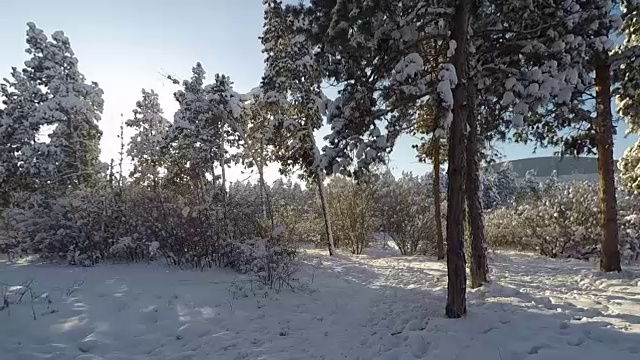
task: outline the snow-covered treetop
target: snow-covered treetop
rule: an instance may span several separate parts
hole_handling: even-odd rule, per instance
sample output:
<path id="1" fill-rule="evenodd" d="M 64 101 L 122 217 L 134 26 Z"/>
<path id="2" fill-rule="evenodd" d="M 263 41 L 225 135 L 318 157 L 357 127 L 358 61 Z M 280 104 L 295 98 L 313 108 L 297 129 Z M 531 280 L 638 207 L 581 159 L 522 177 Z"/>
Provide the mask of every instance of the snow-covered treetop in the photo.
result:
<path id="1" fill-rule="evenodd" d="M 170 122 L 162 116 L 163 112 L 159 102 L 159 95 L 152 90 L 148 91 L 142 88 L 142 99 L 136 102 L 136 107 L 133 111 L 133 118 L 126 120 L 126 126 L 132 128 L 135 132 L 128 144 L 127 154 L 134 162 L 134 167 L 130 175 L 137 183 L 148 183 L 155 180 L 159 177 L 159 169 L 164 163 L 160 148 L 170 126 Z"/>
<path id="2" fill-rule="evenodd" d="M 272 118 L 271 125 L 272 140 L 276 150 L 275 155 L 281 165 L 281 170 L 286 173 L 301 168 L 307 177 L 316 176 L 320 163 L 320 153 L 316 145 L 313 132 L 322 126 L 322 117 L 327 109 L 326 105 L 328 100 L 321 90 L 323 76 L 316 44 L 311 41 L 313 36 L 310 26 L 310 15 L 303 6 L 291 6 L 283 7 L 281 1 L 265 1 L 265 23 L 262 37 L 263 51 L 266 55 L 265 70 L 261 85 L 264 95 L 263 99 Z"/>
<path id="3" fill-rule="evenodd" d="M 174 121 L 168 131 L 165 141 L 165 148 L 171 148 L 174 156 L 182 164 L 184 168 L 188 167 L 191 173 L 189 177 L 203 178 L 205 174 L 210 173 L 213 165 L 217 163 L 221 165 L 238 160 L 229 154 L 229 148 L 237 147 L 239 141 L 236 123 L 243 121 L 243 102 L 249 96 L 239 94 L 233 90 L 231 81 L 226 75 L 215 74 L 213 83 L 205 85 L 206 73 L 201 64 L 197 63 L 193 68 L 191 79 L 182 81 L 182 89 L 175 92 L 174 96 L 180 106 L 174 116 Z"/>
<path id="4" fill-rule="evenodd" d="M 13 81 L 5 80 L 2 91 L 6 108 L 0 126 L 0 132 L 12 139 L 14 145 L 20 144 L 15 150 L 20 163 L 21 171 L 35 178 L 40 176 L 49 182 L 64 186 L 70 185 L 74 186 L 94 180 L 100 171 L 99 152 L 99 141 L 102 134 L 97 124 L 103 109 L 103 92 L 96 83 L 87 83 L 85 78 L 78 68 L 78 61 L 71 47 L 69 38 L 61 31 L 54 32 L 49 39 L 44 32 L 33 23 L 27 23 L 26 42 L 28 46 L 25 52 L 30 56 L 21 72 L 15 67 L 12 72 Z M 43 142 L 36 136 L 43 126 L 54 126 L 49 142 Z"/>

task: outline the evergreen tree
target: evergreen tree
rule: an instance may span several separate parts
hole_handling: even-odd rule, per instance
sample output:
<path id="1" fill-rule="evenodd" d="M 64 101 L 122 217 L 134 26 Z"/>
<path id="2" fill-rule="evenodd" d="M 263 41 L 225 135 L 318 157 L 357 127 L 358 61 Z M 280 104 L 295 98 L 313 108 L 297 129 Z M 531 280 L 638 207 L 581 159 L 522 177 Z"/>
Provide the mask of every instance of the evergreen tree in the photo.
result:
<path id="1" fill-rule="evenodd" d="M 313 132 L 322 126 L 322 116 L 326 110 L 326 98 L 321 90 L 321 83 L 323 79 L 313 45 L 309 40 L 309 17 L 302 6 L 284 8 L 280 0 L 265 0 L 265 24 L 261 39 L 266 55 L 266 67 L 261 86 L 273 117 L 273 139 L 276 146 L 275 156 L 281 167 L 281 171 L 285 174 L 300 168 L 307 179 L 313 179 L 317 186 L 323 212 L 328 249 L 331 255 L 335 253 L 331 221 L 324 182 L 325 177 L 318 147 Z"/>
<path id="2" fill-rule="evenodd" d="M 620 170 L 620 177 L 622 184 L 625 188 L 634 192 L 640 191 L 640 142 L 637 142 L 633 145 L 625 150 L 623 157 L 619 160 L 618 166 Z"/>
<path id="3" fill-rule="evenodd" d="M 633 36 L 638 10 L 637 1 L 611 0 L 585 0 L 561 1 L 552 2 L 559 11 L 551 13 L 550 27 L 546 34 L 548 40 L 554 41 L 553 47 L 562 52 L 555 64 L 556 72 L 565 76 L 565 86 L 546 107 L 535 113 L 528 121 L 531 132 L 527 137 L 545 145 L 561 146 L 561 153 L 575 155 L 597 153 L 600 194 L 601 225 L 603 236 L 601 246 L 602 254 L 600 267 L 604 271 L 619 271 L 621 267 L 618 245 L 618 227 L 613 154 L 613 137 L 615 126 L 611 105 L 613 88 L 619 83 L 620 113 L 625 116 L 633 116 L 635 104 L 634 84 L 639 50 Z M 621 49 L 616 48 L 615 40 L 623 31 L 627 39 Z"/>
<path id="4" fill-rule="evenodd" d="M 127 154 L 133 161 L 134 167 L 130 174 L 136 184 L 157 185 L 160 177 L 160 170 L 165 164 L 161 153 L 159 149 L 167 133 L 170 126 L 170 122 L 162 116 L 163 112 L 159 102 L 159 95 L 152 90 L 148 91 L 142 88 L 142 99 L 136 102 L 136 109 L 133 110 L 133 118 L 126 120 L 126 126 L 133 129 L 136 133 L 131 138 L 128 145 Z"/>
<path id="5" fill-rule="evenodd" d="M 43 175 L 35 172 L 31 166 L 34 161 L 32 150 L 36 148 L 38 131 L 41 127 L 31 115 L 36 112 L 38 103 L 44 100 L 44 95 L 41 89 L 24 77 L 22 73 L 14 67 L 12 71 L 12 81 L 5 78 L 5 83 L 0 84 L 0 93 L 4 107 L 0 112 L 0 208 L 10 205 L 16 192 L 34 190 L 38 183 L 37 178 Z"/>
<path id="6" fill-rule="evenodd" d="M 221 135 L 217 124 L 209 125 L 207 121 L 214 121 L 208 116 L 208 110 L 204 88 L 205 76 L 205 71 L 201 64 L 197 63 L 192 69 L 192 76 L 190 80 L 184 80 L 181 85 L 182 89 L 175 92 L 174 96 L 179 105 L 179 109 L 175 113 L 173 122 L 167 133 L 165 143 L 168 149 L 168 180 L 175 184 L 186 184 L 197 187 L 202 186 L 206 180 L 206 174 L 210 173 L 215 181 L 217 180 L 213 167 L 220 155 L 218 154 Z M 177 80 L 173 83 L 180 84 Z"/>
<path id="7" fill-rule="evenodd" d="M 260 89 L 255 89 L 244 96 L 244 114 L 242 122 L 236 122 L 235 126 L 238 130 L 243 142 L 244 164 L 248 167 L 256 166 L 259 177 L 261 206 L 263 210 L 263 215 L 269 218 L 273 225 L 274 220 L 271 196 L 270 192 L 265 180 L 264 171 L 268 163 L 274 160 L 274 148 L 272 118 L 270 117 L 264 97 Z"/>
<path id="8" fill-rule="evenodd" d="M 2 177 L 19 188 L 35 189 L 52 186 L 60 190 L 82 186 L 95 186 L 102 172 L 102 164 L 99 160 L 99 144 L 102 133 L 97 124 L 103 108 L 102 91 L 96 83 L 87 84 L 84 76 L 78 71 L 78 63 L 68 38 L 60 31 L 53 32 L 50 40 L 34 23 L 28 23 L 26 52 L 31 56 L 25 63 L 25 67 L 21 72 L 14 68 L 12 72 L 13 81 L 5 80 L 1 90 L 5 105 L 0 126 L 2 137 L 0 145 L 10 151 L 3 151 Z M 43 130 L 52 128 L 48 142 L 37 136 Z"/>
<path id="9" fill-rule="evenodd" d="M 617 69 L 617 78 L 621 81 L 617 93 L 618 110 L 628 124 L 628 133 L 640 134 L 640 94 L 637 90 L 640 85 L 640 60 L 637 56 L 637 52 L 640 45 L 640 15 L 638 11 L 639 1 L 628 0 L 622 2 L 622 11 L 624 18 L 622 29 L 625 36 L 625 41 L 619 53 L 631 61 L 623 61 Z M 618 165 L 623 186 L 635 192 L 640 191 L 640 140 L 626 150 Z"/>
<path id="10" fill-rule="evenodd" d="M 540 192 L 540 182 L 534 178 L 537 176 L 536 171 L 531 169 L 526 172 L 520 185 L 520 196 L 524 198 L 529 198 L 533 196 L 538 196 Z"/>
<path id="11" fill-rule="evenodd" d="M 495 185 L 497 192 L 499 198 L 502 205 L 506 205 L 512 203 L 515 199 L 518 192 L 518 186 L 516 180 L 518 176 L 514 170 L 512 164 L 508 162 L 506 162 L 495 171 Z"/>
<path id="12" fill-rule="evenodd" d="M 54 32 L 50 40 L 46 40 L 44 33 L 33 24 L 29 22 L 27 34 L 28 53 L 33 57 L 25 62 L 26 68 L 23 72 L 29 80 L 45 88 L 46 100 L 40 102 L 33 116 L 37 118 L 36 122 L 45 125 L 54 126 L 47 147 L 55 156 L 55 171 L 50 175 L 50 180 L 59 187 L 94 186 L 101 172 L 101 164 L 99 160 L 101 132 L 98 125 L 103 107 L 102 91 L 95 82 L 87 85 L 84 75 L 78 71 L 78 61 L 73 51 L 68 37 L 61 31 Z"/>
<path id="13" fill-rule="evenodd" d="M 233 90 L 231 80 L 224 75 L 216 74 L 212 84 L 205 85 L 205 69 L 198 63 L 193 67 L 191 79 L 181 82 L 182 89 L 175 92 L 174 96 L 180 107 L 175 113 L 173 122 L 168 131 L 165 141 L 169 159 L 167 166 L 170 181 L 177 183 L 185 183 L 198 187 L 206 183 L 209 174 L 215 184 L 219 184 L 224 196 L 226 183 L 225 174 L 226 169 L 229 164 L 238 160 L 237 156 L 230 154 L 230 148 L 238 146 L 238 134 L 231 120 L 242 117 L 242 100 L 240 95 Z M 216 174 L 216 169 L 220 169 L 220 175 Z M 172 79 L 177 84 L 181 83 L 176 80 Z"/>
<path id="14" fill-rule="evenodd" d="M 483 191 L 482 193 L 483 209 L 492 209 L 500 203 L 500 199 L 497 191 L 495 174 L 490 167 L 483 171 L 482 178 L 482 185 Z"/>
<path id="15" fill-rule="evenodd" d="M 550 176 L 544 181 L 543 186 L 543 192 L 548 193 L 558 188 L 560 182 L 558 178 L 557 170 L 553 170 Z"/>
<path id="16" fill-rule="evenodd" d="M 434 106 L 425 106 L 419 114 L 416 126 L 416 132 L 426 135 L 430 134 L 430 138 L 423 137 L 421 145 L 415 146 L 418 152 L 418 159 L 421 161 L 430 160 L 434 168 L 433 175 L 433 186 L 432 184 L 434 207 L 434 217 L 436 225 L 436 256 L 440 260 L 445 258 L 444 247 L 444 237 L 442 229 L 442 217 L 441 182 L 440 171 L 441 165 L 446 162 L 446 144 L 443 140 L 440 133 L 439 118 L 438 114 Z"/>

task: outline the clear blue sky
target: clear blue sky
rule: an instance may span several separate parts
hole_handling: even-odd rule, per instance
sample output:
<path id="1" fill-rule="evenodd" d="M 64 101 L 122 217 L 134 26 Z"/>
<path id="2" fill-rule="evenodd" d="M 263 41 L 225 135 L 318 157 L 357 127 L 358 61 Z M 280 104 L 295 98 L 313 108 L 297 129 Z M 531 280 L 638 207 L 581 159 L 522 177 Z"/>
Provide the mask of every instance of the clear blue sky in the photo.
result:
<path id="1" fill-rule="evenodd" d="M 153 89 L 159 93 L 166 117 L 171 119 L 177 107 L 171 96 L 176 87 L 164 80 L 161 74 L 172 74 L 182 79 L 190 76 L 190 69 L 197 61 L 201 62 L 210 75 L 220 72 L 230 76 L 237 92 L 245 92 L 259 84 L 263 69 L 263 59 L 259 37 L 262 30 L 262 0 L 118 0 L 99 1 L 83 0 L 32 0 L 27 2 L 8 0 L 2 4 L 0 15 L 0 77 L 8 76 L 11 66 L 21 67 L 28 55 L 24 54 L 26 22 L 33 21 L 48 34 L 62 29 L 70 38 L 82 71 L 90 81 L 97 81 L 104 90 L 105 109 L 101 125 L 104 135 L 102 142 L 102 157 L 104 161 L 117 157 L 119 146 L 118 134 L 121 112 L 127 119 L 139 97 L 141 88 Z M 414 151 L 411 147 L 412 139 L 406 137 L 400 140 L 392 156 L 391 168 L 397 175 L 406 170 L 424 174 L 431 166 L 417 163 Z M 520 145 L 504 144 L 502 148 L 506 159 L 517 159 L 531 156 L 532 148 Z M 617 159 L 634 140 L 619 135 L 615 152 Z M 241 179 L 247 178 L 235 169 L 230 176 Z M 538 150 L 538 155 L 550 155 L 553 149 Z M 274 167 L 269 173 L 271 178 L 276 176 L 277 171 Z"/>

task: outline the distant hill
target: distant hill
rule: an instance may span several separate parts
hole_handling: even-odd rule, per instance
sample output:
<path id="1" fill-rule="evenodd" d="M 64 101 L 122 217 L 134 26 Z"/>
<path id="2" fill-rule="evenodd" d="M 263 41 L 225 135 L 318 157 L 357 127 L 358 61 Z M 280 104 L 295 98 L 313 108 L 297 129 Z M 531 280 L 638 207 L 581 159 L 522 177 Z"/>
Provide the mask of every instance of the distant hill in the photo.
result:
<path id="1" fill-rule="evenodd" d="M 557 171 L 558 176 L 587 175 L 593 175 L 597 174 L 597 157 L 563 157 L 551 156 L 549 157 L 538 157 L 507 161 L 491 165 L 494 170 L 498 169 L 506 163 L 510 163 L 519 177 L 523 177 L 527 171 L 532 169 L 536 171 L 536 176 L 542 178 L 550 176 L 553 171 Z"/>

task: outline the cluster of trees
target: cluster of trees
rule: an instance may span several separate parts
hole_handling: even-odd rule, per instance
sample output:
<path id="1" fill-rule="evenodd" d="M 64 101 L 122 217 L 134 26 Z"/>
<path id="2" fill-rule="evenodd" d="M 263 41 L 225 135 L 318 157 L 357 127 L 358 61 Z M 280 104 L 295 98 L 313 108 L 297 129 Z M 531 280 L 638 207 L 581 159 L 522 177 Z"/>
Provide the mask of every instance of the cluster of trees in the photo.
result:
<path id="1" fill-rule="evenodd" d="M 331 131 L 320 155 L 314 162 L 328 174 L 341 173 L 356 176 L 370 165 L 384 160 L 399 135 L 405 132 L 421 133 L 431 142 L 422 147 L 426 155 L 438 161 L 441 154 L 442 140 L 446 138 L 448 177 L 446 228 L 447 262 L 449 271 L 448 316 L 459 317 L 465 313 L 466 263 L 464 247 L 465 224 L 469 224 L 471 286 L 479 286 L 487 280 L 485 233 L 481 194 L 480 163 L 492 154 L 487 145 L 491 139 L 511 137 L 516 141 L 535 142 L 542 146 L 557 146 L 563 154 L 597 153 L 599 166 L 601 270 L 620 271 L 618 220 L 613 155 L 614 122 L 611 106 L 615 89 L 621 102 L 620 113 L 629 118 L 636 118 L 637 59 L 636 26 L 638 2 L 631 0 L 557 0 L 547 1 L 399 0 L 362 2 L 334 1 L 312 1 L 307 5 L 284 6 L 278 0 L 267 0 L 265 29 L 266 77 L 275 80 L 264 89 L 276 103 L 282 101 L 285 94 L 326 114 Z M 321 81 L 337 85 L 339 96 L 328 104 L 317 89 Z M 314 74 L 301 81 L 281 81 L 283 74 Z M 625 36 L 624 44 L 616 44 L 615 37 Z"/>
<path id="2" fill-rule="evenodd" d="M 577 0 L 561 1 L 398 1 L 356 3 L 312 1 L 309 7 L 289 7 L 293 17 L 308 15 L 303 37 L 320 49 L 315 55 L 320 68 L 325 70 L 325 78 L 341 85 L 340 95 L 330 108 L 328 119 L 333 129 L 324 156 L 329 167 L 354 160 L 366 166 L 392 147 L 395 139 L 401 132 L 430 130 L 435 138 L 448 137 L 447 255 L 450 276 L 448 314 L 456 318 L 465 312 L 464 207 L 468 208 L 471 249 L 471 285 L 476 286 L 486 280 L 486 258 L 484 254 L 484 224 L 479 191 L 479 162 L 491 153 L 486 145 L 489 140 L 511 136 L 518 141 L 533 141 L 544 146 L 556 146 L 565 154 L 598 153 L 599 167 L 602 271 L 620 270 L 612 137 L 614 128 L 611 104 L 614 87 L 621 102 L 621 113 L 628 118 L 635 117 L 635 72 L 637 49 L 634 38 L 638 4 L 634 1 Z M 436 127 L 421 126 L 418 115 L 423 108 L 437 118 Z M 617 45 L 613 38 L 621 34 L 625 36 L 625 43 Z M 350 148 L 361 150 L 354 155 Z M 385 135 L 378 129 L 384 125 Z"/>
<path id="3" fill-rule="evenodd" d="M 512 140 L 556 147 L 563 155 L 598 154 L 599 188 L 600 268 L 604 271 L 620 271 L 618 212 L 614 174 L 613 137 L 615 126 L 611 105 L 614 94 L 620 100 L 619 111 L 633 126 L 638 118 L 637 90 L 639 83 L 638 0 L 395 0 L 355 2 L 343 0 L 316 0 L 296 5 L 285 5 L 279 0 L 265 0 L 265 24 L 261 39 L 266 57 L 264 75 L 259 87 L 247 94 L 236 93 L 228 76 L 217 75 L 207 84 L 203 67 L 196 63 L 191 80 L 170 79 L 179 87 L 174 96 L 180 107 L 170 122 L 163 117 L 156 93 L 145 91 L 127 125 L 137 131 L 126 152 L 135 163 L 129 184 L 150 193 L 165 191 L 184 219 L 199 219 L 202 224 L 215 222 L 216 233 L 191 236 L 194 251 L 216 255 L 208 262 L 238 263 L 237 257 L 222 255 L 247 234 L 242 226 L 235 230 L 226 170 L 233 163 L 258 169 L 260 213 L 256 217 L 255 233 L 272 242 L 277 229 L 273 195 L 263 179 L 265 165 L 278 162 L 284 175 L 299 171 L 309 184 L 314 184 L 322 212 L 324 239 L 331 255 L 335 250 L 333 227 L 341 231 L 340 239 L 358 253 L 368 226 L 365 207 L 381 205 L 396 209 L 406 205 L 374 199 L 381 192 L 366 192 L 372 167 L 385 162 L 399 135 L 409 133 L 425 139 L 418 147 L 419 158 L 432 161 L 436 167 L 448 160 L 445 226 L 441 225 L 440 171 L 434 172 L 431 190 L 435 228 L 437 256 L 443 258 L 446 249 L 448 273 L 447 316 L 456 318 L 466 314 L 466 275 L 465 237 L 469 238 L 470 286 L 479 287 L 488 280 L 484 208 L 511 201 L 510 190 L 491 191 L 497 181 L 483 181 L 481 164 L 491 160 L 494 152 L 490 145 L 493 140 Z M 129 185 L 122 175 L 98 161 L 100 132 L 97 124 L 102 107 L 102 92 L 96 83 L 87 84 L 79 70 L 68 40 L 61 31 L 49 38 L 31 22 L 27 34 L 29 60 L 1 88 L 4 107 L 0 112 L 0 182 L 2 207 L 37 206 L 37 201 L 24 202 L 17 193 L 59 199 L 74 191 Z M 334 180 L 334 188 L 361 195 L 348 204 L 335 201 L 325 187 L 327 177 L 339 174 L 352 180 Z M 629 150 L 622 164 L 623 183 L 636 187 L 637 146 Z M 402 227 L 408 240 L 422 226 L 402 224 L 402 219 L 385 219 L 391 233 Z M 410 193 L 409 198 L 426 198 L 426 189 L 400 185 L 385 190 Z M 324 146 L 317 145 L 314 134 L 325 122 L 331 127 Z M 339 97 L 329 100 L 321 90 L 324 84 L 335 85 Z M 411 217 L 424 218 L 427 204 L 416 204 Z M 341 219 L 331 222 L 330 203 Z M 39 135 L 46 129 L 53 129 L 47 141 Z M 214 247 L 205 240 L 212 236 L 219 240 Z M 415 250 L 410 239 L 406 249 Z M 613 40 L 622 34 L 624 43 Z"/>

